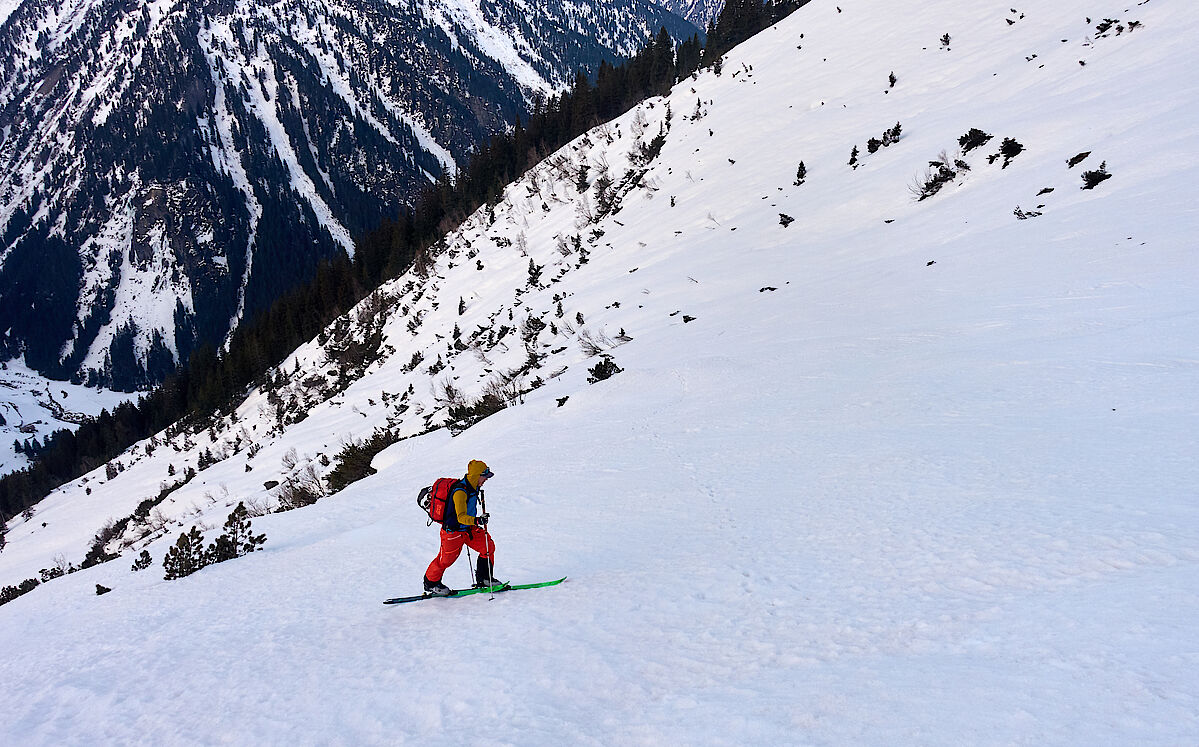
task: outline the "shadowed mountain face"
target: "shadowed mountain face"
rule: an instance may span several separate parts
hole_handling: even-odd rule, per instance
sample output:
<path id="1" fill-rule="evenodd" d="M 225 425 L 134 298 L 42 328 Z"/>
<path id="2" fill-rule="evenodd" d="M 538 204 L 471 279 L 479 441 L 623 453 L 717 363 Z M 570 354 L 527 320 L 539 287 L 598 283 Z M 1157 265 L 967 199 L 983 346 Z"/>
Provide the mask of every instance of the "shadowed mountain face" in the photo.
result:
<path id="1" fill-rule="evenodd" d="M 352 237 L 393 215 L 429 182 L 464 165 L 473 146 L 570 81 L 574 70 L 632 52 L 663 25 L 678 39 L 696 31 L 687 22 L 645 1 L 554 3 L 479 3 L 466 0 L 426 4 L 364 0 L 257 2 L 246 0 L 166 0 L 144 3 L 85 0 L 56 0 L 19 5 L 0 26 L 0 330 L 0 360 L 21 357 L 44 374 L 129 389 L 154 383 L 202 342 L 219 343 L 233 326 L 312 273 L 320 259 L 353 250 Z"/>

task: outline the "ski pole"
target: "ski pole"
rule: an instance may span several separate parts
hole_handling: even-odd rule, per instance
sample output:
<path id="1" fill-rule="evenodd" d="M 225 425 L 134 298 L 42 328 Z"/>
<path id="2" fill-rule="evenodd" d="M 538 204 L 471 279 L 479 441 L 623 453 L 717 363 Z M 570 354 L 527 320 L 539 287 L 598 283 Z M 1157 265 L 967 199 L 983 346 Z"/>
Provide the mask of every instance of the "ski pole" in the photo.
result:
<path id="1" fill-rule="evenodd" d="M 489 596 L 489 601 L 494 600 L 494 578 L 493 576 L 494 560 L 492 557 L 487 564 L 488 576 Z M 479 495 L 480 505 L 483 515 L 487 515 L 484 491 L 480 490 Z M 483 526 L 484 536 L 484 549 L 491 542 L 487 526 Z"/>

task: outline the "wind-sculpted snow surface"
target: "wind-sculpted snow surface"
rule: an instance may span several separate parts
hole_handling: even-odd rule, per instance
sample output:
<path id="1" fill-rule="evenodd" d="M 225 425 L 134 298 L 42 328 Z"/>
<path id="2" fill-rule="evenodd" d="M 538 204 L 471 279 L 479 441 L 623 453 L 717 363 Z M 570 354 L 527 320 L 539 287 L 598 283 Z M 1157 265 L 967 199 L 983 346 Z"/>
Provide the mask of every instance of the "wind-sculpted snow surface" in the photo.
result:
<path id="1" fill-rule="evenodd" d="M 164 433 L 41 502 L 33 518 L 12 521 L 0 560 L 0 584 L 14 585 L 55 564 L 78 564 L 105 519 L 132 516 L 141 501 L 163 495 L 148 516 L 128 522 L 103 548 L 120 559 L 49 581 L 0 608 L 1 742 L 19 744 L 97 743 L 931 744 L 1190 744 L 1199 741 L 1199 528 L 1195 499 L 1199 376 L 1193 195 L 1199 108 L 1189 77 L 1199 10 L 1177 2 L 1105 7 L 1074 0 L 1039 9 L 936 1 L 914 10 L 889 3 L 812 4 L 732 52 L 721 64 L 555 153 L 437 247 L 425 277 L 400 277 L 294 355 L 229 417 Z M 387 607 L 383 599 L 415 593 L 438 540 L 414 502 L 419 488 L 477 458 L 494 469 L 487 495 L 499 577 L 520 583 L 569 576 L 563 585 L 534 592 Z M 174 537 L 198 524 L 209 540 L 237 501 L 259 513 L 314 496 L 315 505 L 253 518 L 264 549 L 168 583 L 160 565 Z M 373 474 L 323 498 L 348 443 L 381 438 Z M 445 576 L 451 587 L 469 584 L 465 560 Z M 143 548 L 154 565 L 129 570 Z M 1083 189 L 1101 164 L 1110 177 Z"/>

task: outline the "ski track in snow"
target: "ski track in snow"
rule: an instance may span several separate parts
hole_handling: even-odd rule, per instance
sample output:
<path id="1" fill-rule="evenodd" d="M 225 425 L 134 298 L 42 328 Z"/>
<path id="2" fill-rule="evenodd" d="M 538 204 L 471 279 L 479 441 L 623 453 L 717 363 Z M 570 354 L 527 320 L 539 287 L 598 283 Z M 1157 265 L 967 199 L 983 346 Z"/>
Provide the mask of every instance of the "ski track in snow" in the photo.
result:
<path id="1" fill-rule="evenodd" d="M 130 573 L 131 556 L 52 581 L 0 608 L 1 677 L 14 695 L 0 703 L 0 741 L 16 744 L 148 743 L 343 744 L 1193 744 L 1199 741 L 1199 463 L 1199 377 L 1193 197 L 1199 102 L 1185 81 L 1199 11 L 1176 3 L 1102 9 L 1074 1 L 1013 15 L 1008 5 L 935 2 L 915 11 L 879 2 L 808 6 L 730 54 L 721 77 L 706 73 L 674 89 L 666 147 L 617 214 L 587 224 L 572 182 L 547 163 L 508 190 L 492 221 L 481 210 L 449 242 L 423 292 L 396 280 L 384 336 L 397 351 L 279 435 L 265 393 L 255 390 L 213 443 L 204 431 L 125 458 L 127 470 L 109 483 L 98 471 L 40 503 L 32 521 L 11 521 L 0 581 L 14 584 L 62 553 L 76 563 L 104 516 L 123 517 L 205 448 L 221 450 L 241 431 L 263 446 L 257 457 L 233 452 L 162 503 L 170 524 L 147 572 Z M 383 425 L 411 382 L 400 434 L 420 432 L 440 384 L 450 381 L 470 395 L 526 358 L 518 329 L 529 314 L 545 316 L 543 387 L 452 439 L 444 430 L 398 442 L 373 460 L 379 472 L 305 509 L 253 519 L 265 550 L 164 583 L 160 561 L 182 526 L 218 527 L 236 500 L 262 500 L 291 448 L 300 468 Z M 499 576 L 520 583 L 570 576 L 560 587 L 388 607 L 381 600 L 415 591 L 438 542 L 413 504 L 419 487 L 481 457 L 497 474 L 487 485 Z M 637 129 L 648 140 L 666 117 L 660 98 L 563 150 L 622 177 Z M 939 195 L 915 203 L 906 185 L 971 126 L 996 136 Z M 450 358 L 449 333 L 516 327 L 504 342 Z M 624 372 L 590 386 L 582 332 L 600 341 Z M 849 149 L 900 121 L 904 137 L 848 168 Z M 314 342 L 280 367 L 297 380 L 331 368 Z M 1101 37 L 1083 19 L 1142 20 L 1137 31 Z M 1006 136 L 1027 147 L 1006 169 L 985 160 Z M 1081 173 L 1106 161 L 1114 177 L 1092 191 L 1080 191 Z M 554 248 L 577 233 L 591 254 L 585 266 Z M 512 294 L 528 285 L 529 260 L 543 267 L 543 288 Z M 470 583 L 465 557 L 445 577 L 452 587 Z M 415 349 L 426 354 L 415 373 L 404 368 Z M 440 356 L 450 365 L 431 378 L 426 369 Z M 1078 168 L 1064 162 L 1083 150 L 1094 151 Z M 1044 215 L 1017 221 L 1016 204 Z M 792 185 L 801 158 L 808 183 Z"/>

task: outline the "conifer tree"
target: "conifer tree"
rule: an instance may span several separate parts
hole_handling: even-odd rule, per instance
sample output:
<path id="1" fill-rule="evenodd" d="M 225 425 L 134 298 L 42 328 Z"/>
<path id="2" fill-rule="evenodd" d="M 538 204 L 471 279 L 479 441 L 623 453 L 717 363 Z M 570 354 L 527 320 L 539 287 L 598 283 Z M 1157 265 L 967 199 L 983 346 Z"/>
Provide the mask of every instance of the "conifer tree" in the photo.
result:
<path id="1" fill-rule="evenodd" d="M 147 550 L 143 550 L 133 563 L 131 569 L 134 572 L 143 570 L 149 567 L 153 561 Z"/>
<path id="2" fill-rule="evenodd" d="M 188 576 L 207 565 L 207 554 L 203 547 L 203 537 L 197 527 L 192 527 L 189 533 L 181 533 L 175 545 L 169 549 L 163 561 L 165 573 L 164 580 L 171 580 Z"/>
<path id="3" fill-rule="evenodd" d="M 240 502 L 228 517 L 224 525 L 224 533 L 217 537 L 206 553 L 208 563 L 217 563 L 243 556 L 259 549 L 266 539 L 265 534 L 254 536 L 245 503 Z"/>

